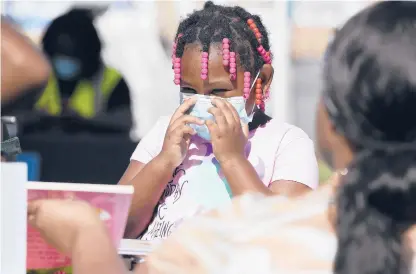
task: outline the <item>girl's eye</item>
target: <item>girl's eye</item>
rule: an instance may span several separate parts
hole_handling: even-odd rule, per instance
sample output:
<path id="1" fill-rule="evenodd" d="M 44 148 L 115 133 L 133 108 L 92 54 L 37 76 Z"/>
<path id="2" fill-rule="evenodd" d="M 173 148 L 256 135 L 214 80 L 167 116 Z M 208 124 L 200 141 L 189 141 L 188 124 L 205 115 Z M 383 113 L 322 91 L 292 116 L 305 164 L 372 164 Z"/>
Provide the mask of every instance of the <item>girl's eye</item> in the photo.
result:
<path id="1" fill-rule="evenodd" d="M 212 89 L 212 94 L 215 94 L 224 93 L 228 91 L 227 89 L 214 89 L 213 91 Z"/>
<path id="2" fill-rule="evenodd" d="M 190 94 L 196 94 L 196 91 L 194 89 L 187 87 L 181 87 L 181 90 L 179 90 L 183 93 Z"/>

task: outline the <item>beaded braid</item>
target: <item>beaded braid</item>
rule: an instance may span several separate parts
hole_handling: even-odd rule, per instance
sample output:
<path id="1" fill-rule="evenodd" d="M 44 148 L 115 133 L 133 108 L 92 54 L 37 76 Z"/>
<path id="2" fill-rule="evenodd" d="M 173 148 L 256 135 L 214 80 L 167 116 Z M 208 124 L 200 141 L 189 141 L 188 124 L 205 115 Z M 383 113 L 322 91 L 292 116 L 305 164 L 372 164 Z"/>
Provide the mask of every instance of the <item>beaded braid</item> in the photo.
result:
<path id="1" fill-rule="evenodd" d="M 180 83 L 180 77 L 181 59 L 186 45 L 196 42 L 202 44 L 201 65 L 201 79 L 206 80 L 208 77 L 208 71 L 209 49 L 211 43 L 219 43 L 222 45 L 223 65 L 229 69 L 231 81 L 236 81 L 237 64 L 236 59 L 238 54 L 240 66 L 244 69 L 244 90 L 243 95 L 246 100 L 250 96 L 251 76 L 259 70 L 265 64 L 271 64 L 272 60 L 272 56 L 267 32 L 259 16 L 252 15 L 244 9 L 238 6 L 233 7 L 217 6 L 210 1 L 205 3 L 203 10 L 196 11 L 180 23 L 173 46 L 172 61 L 175 76 L 174 81 L 178 86 Z M 269 94 L 268 89 L 264 95 L 261 90 L 261 78 L 260 81 L 256 81 L 256 104 L 260 109 L 264 111 L 264 100 L 268 98 Z"/>

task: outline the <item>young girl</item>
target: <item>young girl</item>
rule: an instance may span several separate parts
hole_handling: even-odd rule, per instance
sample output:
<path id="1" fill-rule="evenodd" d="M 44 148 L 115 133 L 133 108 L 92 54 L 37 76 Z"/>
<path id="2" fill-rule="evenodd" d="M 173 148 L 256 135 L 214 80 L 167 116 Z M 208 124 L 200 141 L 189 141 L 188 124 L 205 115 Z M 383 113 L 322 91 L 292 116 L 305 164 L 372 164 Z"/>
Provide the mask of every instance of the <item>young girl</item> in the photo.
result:
<path id="1" fill-rule="evenodd" d="M 175 84 L 179 85 L 181 96 L 181 105 L 171 117 L 162 117 L 148 134 L 141 141 L 132 155 L 129 165 L 119 184 L 133 184 L 135 191 L 125 237 L 149 240 L 167 237 L 183 219 L 202 211 L 229 203 L 231 197 L 248 192 L 258 192 L 270 195 L 296 196 L 316 187 L 318 183 L 318 172 L 313 143 L 302 130 L 294 126 L 276 122 L 264 114 L 265 101 L 268 97 L 273 74 L 273 69 L 268 34 L 259 17 L 251 14 L 240 7 L 226 7 L 207 2 L 202 10 L 196 11 L 180 23 L 173 48 L 172 63 Z"/>

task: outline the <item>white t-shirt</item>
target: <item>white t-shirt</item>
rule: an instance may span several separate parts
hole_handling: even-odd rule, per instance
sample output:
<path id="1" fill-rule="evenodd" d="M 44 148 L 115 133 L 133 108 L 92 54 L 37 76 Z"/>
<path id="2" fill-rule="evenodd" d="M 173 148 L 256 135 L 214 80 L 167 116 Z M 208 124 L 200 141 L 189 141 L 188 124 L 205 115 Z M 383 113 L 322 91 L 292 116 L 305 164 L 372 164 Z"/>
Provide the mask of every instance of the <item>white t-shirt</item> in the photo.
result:
<path id="1" fill-rule="evenodd" d="M 142 238 L 144 240 L 150 240 L 168 237 L 177 225 L 185 218 L 210 209 L 230 204 L 231 197 L 227 181 L 221 171 L 220 167 L 213 154 L 212 145 L 203 139 L 196 136 L 192 138 L 188 153 L 182 164 L 176 168 L 171 180 L 168 184 L 157 207 L 154 218 Z M 315 155 L 313 141 L 300 129 L 292 125 L 279 123 L 272 120 L 265 125 L 250 132 L 246 149 L 246 155 L 266 187 L 273 182 L 281 180 L 289 180 L 302 183 L 314 189 L 318 186 L 318 167 Z M 161 151 L 165 133 L 171 118 L 166 116 L 159 119 L 154 128 L 140 141 L 130 160 L 135 160 L 145 164 L 154 158 Z"/>

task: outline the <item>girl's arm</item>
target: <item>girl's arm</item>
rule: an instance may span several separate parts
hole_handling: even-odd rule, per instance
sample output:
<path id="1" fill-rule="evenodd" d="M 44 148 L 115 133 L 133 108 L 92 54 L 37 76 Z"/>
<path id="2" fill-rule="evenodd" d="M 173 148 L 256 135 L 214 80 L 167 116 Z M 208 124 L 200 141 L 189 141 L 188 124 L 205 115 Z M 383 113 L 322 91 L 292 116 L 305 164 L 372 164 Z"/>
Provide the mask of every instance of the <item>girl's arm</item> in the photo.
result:
<path id="1" fill-rule="evenodd" d="M 158 155 L 147 164 L 132 160 L 129 165 L 123 176 L 120 180 L 119 184 L 126 184 L 133 185 L 135 191 L 130 209 L 128 220 L 125 232 L 125 238 L 135 238 L 143 232 L 151 221 L 154 209 L 158 202 L 165 188 L 167 183 L 171 178 L 175 168 L 167 161 L 163 157 Z"/>
<path id="2" fill-rule="evenodd" d="M 295 181 L 281 180 L 275 181 L 271 183 L 270 187 L 266 187 L 263 182 L 259 179 L 258 175 L 254 168 L 248 160 L 244 158 L 237 158 L 228 162 L 224 165 L 222 165 L 223 172 L 231 188 L 233 195 L 236 196 L 244 194 L 248 192 L 258 192 L 267 195 L 282 195 L 290 197 L 295 197 L 304 194 L 312 189 L 308 186 Z"/>
<path id="3" fill-rule="evenodd" d="M 184 102 L 175 112 L 172 116 L 169 122 L 169 117 L 162 117 L 155 126 L 140 142 L 125 173 L 118 184 L 128 184 L 133 185 L 135 191 L 133 197 L 126 229 L 125 233 L 125 237 L 130 238 L 135 238 L 143 232 L 151 220 L 155 208 L 166 186 L 171 179 L 174 171 L 182 162 L 187 152 L 189 145 L 190 137 L 195 131 L 187 125 L 190 124 L 203 124 L 202 120 L 185 114 L 190 107 L 195 104 L 197 98 L 192 98 Z"/>
<path id="4" fill-rule="evenodd" d="M 231 189 L 234 196 L 238 196 L 244 194 L 248 192 L 254 192 L 261 193 L 265 195 L 273 195 L 273 193 L 270 189 L 265 186 L 258 176 L 257 172 L 251 164 L 246 158 L 242 157 L 237 157 L 233 159 L 228 161 L 221 165 L 224 176 L 226 177 Z"/>
<path id="5" fill-rule="evenodd" d="M 225 162 L 222 166 L 224 175 L 226 176 L 234 195 L 239 195 L 248 192 L 260 192 L 266 195 L 283 195 L 289 197 L 295 197 L 303 194 L 317 187 L 319 183 L 319 177 L 318 166 L 315 154 L 313 142 L 301 131 L 293 131 L 296 135 L 287 134 L 285 138 L 290 138 L 287 142 L 282 150 L 278 152 L 275 160 L 273 174 L 271 181 L 268 187 L 260 180 L 255 169 L 245 157 L 236 157 Z"/>

